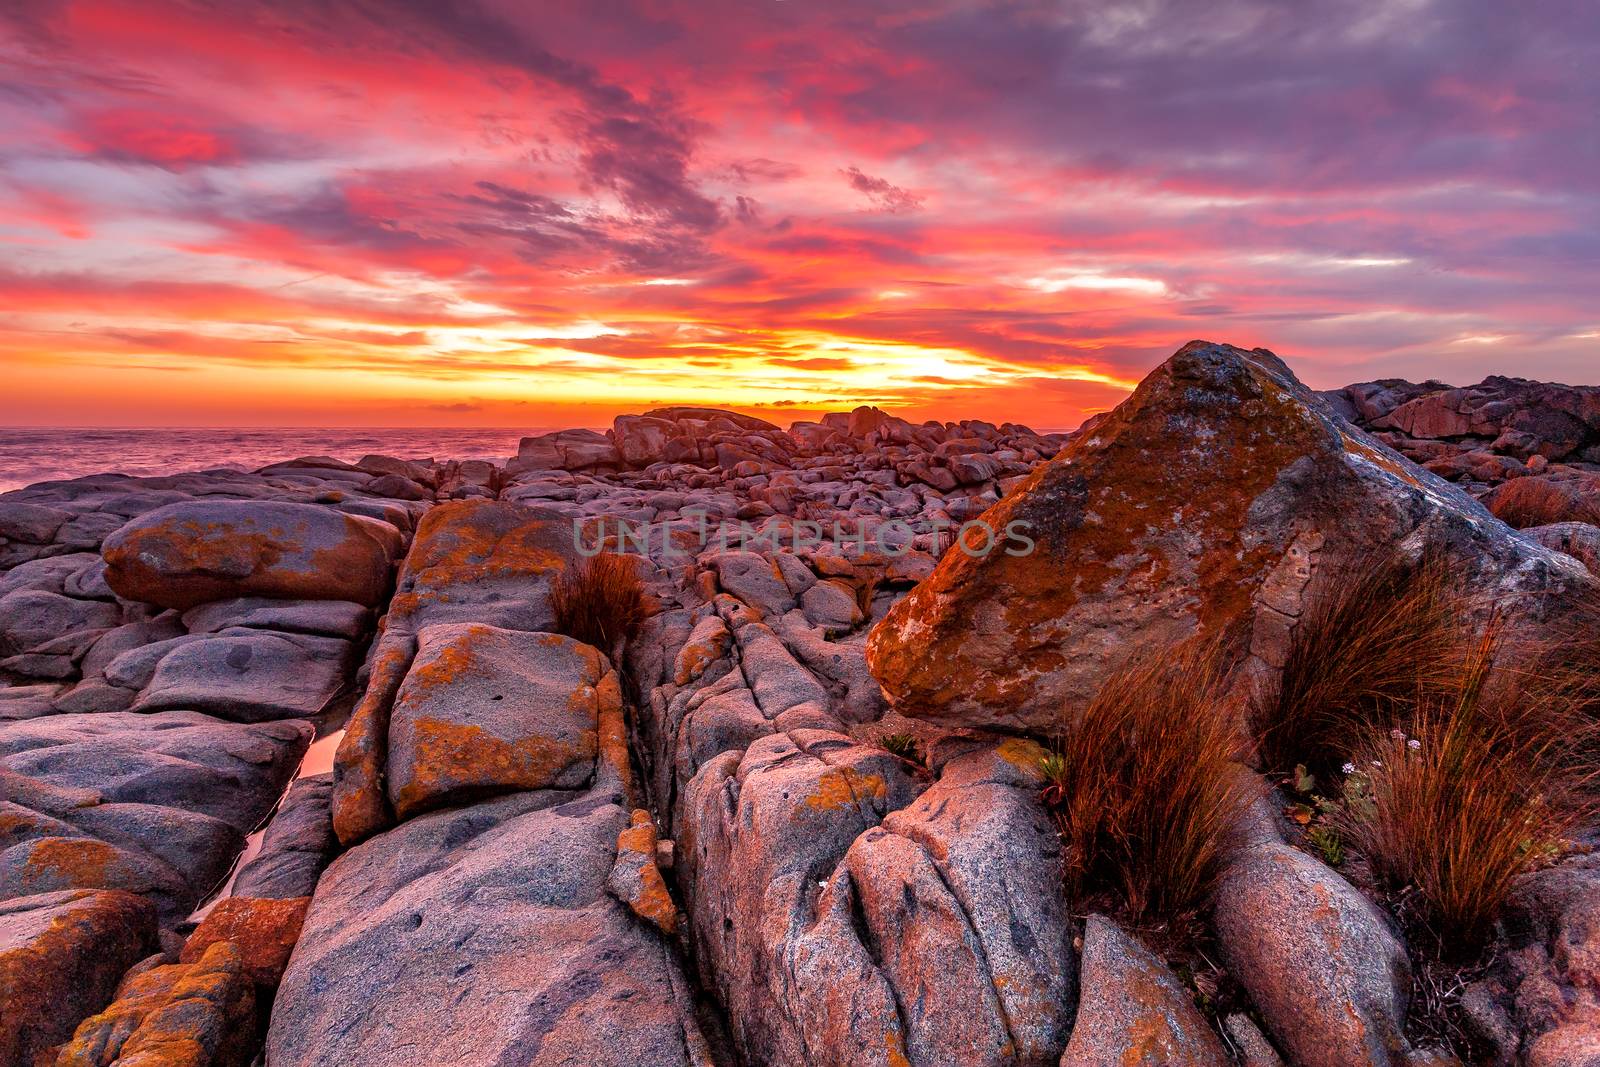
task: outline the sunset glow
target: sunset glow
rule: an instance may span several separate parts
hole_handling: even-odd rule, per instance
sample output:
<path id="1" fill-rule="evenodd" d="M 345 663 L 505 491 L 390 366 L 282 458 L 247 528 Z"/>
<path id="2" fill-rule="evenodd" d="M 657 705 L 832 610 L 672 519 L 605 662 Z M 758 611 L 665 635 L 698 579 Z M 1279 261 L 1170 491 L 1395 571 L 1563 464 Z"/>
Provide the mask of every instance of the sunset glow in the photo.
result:
<path id="1" fill-rule="evenodd" d="M 0 243 L 0 423 L 12 425 L 606 425 L 616 413 L 681 402 L 732 407 L 780 421 L 872 402 L 914 419 L 979 417 L 1067 428 L 1118 401 L 1153 365 L 1194 336 L 1274 348 L 1317 388 L 1378 376 L 1474 381 L 1490 372 L 1578 382 L 1600 381 L 1600 142 L 1594 131 L 1600 61 L 1589 5 L 1346 2 L 1309 11 L 1272 2 L 862 4 L 851 0 L 262 3 L 66 0 L 11 6 L 0 23 Z"/>

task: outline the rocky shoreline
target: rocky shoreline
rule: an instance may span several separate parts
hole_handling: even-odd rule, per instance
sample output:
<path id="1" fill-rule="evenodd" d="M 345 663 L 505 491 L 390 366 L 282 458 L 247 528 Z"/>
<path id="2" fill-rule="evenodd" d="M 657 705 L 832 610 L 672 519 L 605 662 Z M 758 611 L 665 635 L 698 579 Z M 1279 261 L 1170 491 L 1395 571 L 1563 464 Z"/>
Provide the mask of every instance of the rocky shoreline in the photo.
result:
<path id="1" fill-rule="evenodd" d="M 676 407 L 618 419 L 610 433 L 576 430 L 525 439 L 508 462 L 303 457 L 254 471 L 75 478 L 0 495 L 0 1065 L 673 1064 L 711 1065 L 1410 1064 L 1458 1062 L 1411 1026 L 1414 958 L 1393 915 L 1301 842 L 1269 797 L 1205 922 L 1244 1000 L 1223 1014 L 1119 915 L 1091 914 L 1064 893 L 1058 820 L 1044 798 L 1048 744 L 1126 649 L 1215 632 L 1245 635 L 1244 686 L 1280 673 L 1296 629 L 1354 557 L 1442 552 L 1463 584 L 1554 629 L 1597 587 L 1600 508 L 1600 390 L 1495 377 L 1466 389 L 1386 380 L 1315 395 L 1272 353 L 1193 342 L 1156 370 L 1125 403 L 1067 436 L 975 421 L 915 425 L 870 407 L 783 428 L 727 411 Z M 1580 850 L 1522 877 L 1489 961 L 1454 1002 L 1474 1058 L 1547 1067 L 1599 1062 L 1600 863 Z M 602 546 L 632 554 L 653 610 L 619 656 L 559 633 L 550 587 Z M 1536 496 L 1563 504 L 1548 522 L 1500 521 Z M 331 774 L 304 756 L 337 745 Z"/>

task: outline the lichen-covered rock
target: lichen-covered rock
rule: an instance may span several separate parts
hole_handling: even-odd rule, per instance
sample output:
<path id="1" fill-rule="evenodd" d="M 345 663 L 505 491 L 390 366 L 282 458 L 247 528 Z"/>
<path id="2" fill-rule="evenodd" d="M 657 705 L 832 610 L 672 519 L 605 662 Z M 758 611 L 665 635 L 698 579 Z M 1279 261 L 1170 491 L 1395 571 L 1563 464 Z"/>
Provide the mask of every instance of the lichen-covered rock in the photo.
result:
<path id="1" fill-rule="evenodd" d="M 1082 979 L 1081 997 L 1071 1037 L 1059 1067 L 1169 1067 L 1229 1067 L 1233 1062 L 1181 983 L 1156 956 L 1104 916 L 1092 915 L 1086 920 L 1080 964 Z"/>
<path id="2" fill-rule="evenodd" d="M 300 934 L 304 918 L 311 901 L 310 896 L 288 899 L 260 899 L 235 895 L 218 900 L 185 942 L 178 958 L 181 963 L 196 963 L 219 942 L 231 943 L 238 952 L 241 971 L 262 991 L 277 987 Z"/>
<path id="3" fill-rule="evenodd" d="M 6 897 L 66 888 L 122 888 L 150 897 L 167 923 L 178 921 L 221 880 L 249 834 L 271 811 L 310 740 L 311 727 L 295 720 L 242 726 L 186 711 L 145 715 L 119 712 L 77 715 L 60 714 L 0 724 L 0 896 Z"/>
<path id="4" fill-rule="evenodd" d="M 507 791 L 575 787 L 586 783 L 594 772 L 602 702 L 620 711 L 622 693 L 606 658 L 592 647 L 562 635 L 508 630 L 480 624 L 454 623 L 423 628 L 419 636 L 418 651 L 393 703 L 388 737 L 388 783 L 390 802 L 401 820 L 445 804 Z"/>
<path id="5" fill-rule="evenodd" d="M 1131 396 L 981 517 L 997 541 L 986 555 L 978 532 L 946 554 L 932 576 L 900 601 L 871 635 L 867 657 L 891 702 L 904 714 L 954 724 L 1046 731 L 1089 699 L 1110 664 L 1131 649 L 1203 633 L 1239 632 L 1249 638 L 1251 678 L 1280 667 L 1303 606 L 1351 559 L 1378 550 L 1442 550 L 1467 586 L 1516 597 L 1535 614 L 1594 582 L 1581 566 L 1512 532 L 1459 489 L 1418 468 L 1328 410 L 1272 353 L 1193 341 L 1150 375 Z M 1005 533 L 1015 524 L 1035 543 L 1031 551 Z"/>
<path id="6" fill-rule="evenodd" d="M 548 600 L 549 584 L 577 556 L 571 524 L 514 503 L 461 499 L 434 507 L 420 522 L 370 663 L 368 686 L 351 717 L 337 753 L 333 818 L 339 841 L 349 846 L 395 823 L 387 788 L 390 712 L 417 648 L 417 636 L 425 626 L 448 623 L 479 623 L 512 630 L 547 631 L 554 623 Z"/>
<path id="7" fill-rule="evenodd" d="M 123 891 L 75 891 L 56 892 L 0 902 L 0 1063 L 10 1067 L 30 1067 L 42 1053 L 69 1037 L 80 1020 L 111 1001 L 123 972 L 154 949 L 156 942 L 156 914 L 151 904 Z"/>
<path id="8" fill-rule="evenodd" d="M 214 943 L 191 961 L 142 967 L 129 975 L 118 988 L 116 1000 L 101 1012 L 84 1020 L 54 1060 L 56 1067 L 246 1067 L 256 1041 L 255 993 L 237 946 L 225 941 Z"/>
<path id="9" fill-rule="evenodd" d="M 1463 999 L 1469 1019 L 1506 1062 L 1520 1054 L 1530 1067 L 1586 1067 L 1600 1062 L 1600 859 L 1586 854 L 1522 877 L 1508 902 L 1504 919 L 1509 938 L 1491 973 L 1471 987 Z"/>
<path id="10" fill-rule="evenodd" d="M 643 808 L 633 811 L 630 825 L 619 832 L 616 861 L 607 883 L 610 892 L 629 907 L 636 915 L 670 935 L 675 934 L 678 928 L 677 910 L 657 862 L 658 835 L 651 814 Z"/>
<path id="11" fill-rule="evenodd" d="M 243 596 L 350 601 L 367 606 L 378 604 L 387 590 L 392 562 L 402 548 L 400 531 L 387 523 L 311 504 L 271 501 L 198 500 L 163 506 L 132 520 L 105 540 L 103 552 L 107 564 L 106 581 L 122 598 L 185 609 L 208 601 Z"/>
<path id="12" fill-rule="evenodd" d="M 906 1052 L 913 1063 L 937 1062 L 959 1048 L 970 1064 L 1049 1064 L 1055 1061 L 1071 1027 L 1074 980 L 1071 930 L 1061 889 L 1059 836 L 1040 802 L 1039 746 L 1021 740 L 980 747 L 943 763 L 939 779 L 906 807 L 886 814 L 880 826 L 859 837 L 845 857 L 871 944 L 877 945 L 881 968 L 896 991 L 907 1025 Z"/>
<path id="13" fill-rule="evenodd" d="M 1411 968 L 1405 949 L 1378 908 L 1330 869 L 1294 847 L 1264 841 L 1247 850 L 1226 872 L 1215 895 L 1214 924 L 1229 970 L 1245 986 L 1275 1039 L 1298 1067 L 1329 1067 L 1405 1065 L 1412 1054 L 1403 1033 L 1411 986 Z"/>
<path id="14" fill-rule="evenodd" d="M 605 889 L 628 813 L 605 796 L 542 791 L 520 793 L 469 807 L 416 817 L 344 854 L 326 871 L 274 1005 L 265 1060 L 275 1067 L 413 1067 L 418 1064 L 631 1067 L 705 1064 L 704 1047 L 671 947 Z"/>
<path id="15" fill-rule="evenodd" d="M 907 1064 L 907 1024 L 893 986 L 874 958 L 875 945 L 863 943 L 862 907 L 851 872 L 838 866 L 855 839 L 911 800 L 921 787 L 903 762 L 883 751 L 854 745 L 847 736 L 817 730 L 763 737 L 743 753 L 727 752 L 709 761 L 688 785 L 676 865 L 690 905 L 693 934 L 706 981 L 720 991 L 733 1037 L 746 1061 L 786 1067 L 828 1062 L 898 1067 Z"/>

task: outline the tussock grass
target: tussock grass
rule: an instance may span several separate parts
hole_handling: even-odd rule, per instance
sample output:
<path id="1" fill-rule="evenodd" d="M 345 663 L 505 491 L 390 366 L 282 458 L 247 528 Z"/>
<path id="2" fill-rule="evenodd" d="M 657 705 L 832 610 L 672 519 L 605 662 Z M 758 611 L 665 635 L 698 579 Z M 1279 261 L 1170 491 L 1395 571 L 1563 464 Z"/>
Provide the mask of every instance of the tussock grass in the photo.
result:
<path id="1" fill-rule="evenodd" d="M 603 552 L 570 565 L 552 582 L 550 600 L 557 631 L 598 648 L 616 660 L 628 642 L 635 638 L 647 614 L 647 599 L 633 559 L 616 553 Z"/>
<path id="2" fill-rule="evenodd" d="M 1454 687 L 1419 699 L 1406 727 L 1389 730 L 1370 724 L 1362 730 L 1338 825 L 1346 841 L 1363 857 L 1378 888 L 1387 892 L 1411 927 L 1427 931 L 1441 956 L 1468 956 L 1481 946 L 1520 874 L 1559 854 L 1568 835 L 1595 818 L 1596 767 L 1586 754 L 1595 729 L 1565 682 L 1550 683 L 1545 675 L 1503 664 L 1517 658 L 1496 621 L 1478 636 Z"/>
<path id="3" fill-rule="evenodd" d="M 1488 496 L 1487 506 L 1495 516 L 1515 528 L 1522 529 L 1562 522 L 1583 522 L 1600 526 L 1600 503 L 1559 483 L 1536 477 L 1513 478 L 1498 487 Z"/>
<path id="4" fill-rule="evenodd" d="M 1325 593 L 1296 627 L 1282 672 L 1253 695 L 1250 717 L 1262 768 L 1270 772 L 1287 773 L 1300 764 L 1321 775 L 1346 762 L 1363 726 L 1374 723 L 1386 730 L 1406 719 L 1419 697 L 1449 691 L 1459 677 L 1468 627 L 1465 604 L 1454 592 L 1445 563 L 1436 557 L 1426 556 L 1419 562 L 1391 559 L 1364 560 L 1353 575 Z"/>
<path id="5" fill-rule="evenodd" d="M 1111 893 L 1136 921 L 1184 919 L 1204 908 L 1221 872 L 1238 851 L 1245 814 L 1261 793 L 1259 779 L 1243 765 L 1248 743 L 1226 698 L 1230 677 L 1219 645 L 1192 641 L 1177 647 L 1136 656 L 1110 674 L 1076 723 L 1064 723 L 1061 736 L 1041 767 L 1049 782 L 1042 797 L 1055 815 L 1063 840 L 1066 889 L 1073 900 Z"/>

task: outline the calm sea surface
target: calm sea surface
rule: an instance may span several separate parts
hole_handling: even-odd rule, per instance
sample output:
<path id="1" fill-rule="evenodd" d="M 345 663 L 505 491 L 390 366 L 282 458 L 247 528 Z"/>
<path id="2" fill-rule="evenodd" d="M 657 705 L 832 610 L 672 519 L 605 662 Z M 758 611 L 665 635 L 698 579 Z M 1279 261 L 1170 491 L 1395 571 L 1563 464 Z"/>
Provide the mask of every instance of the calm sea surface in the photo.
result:
<path id="1" fill-rule="evenodd" d="M 516 453 L 519 438 L 547 432 L 544 427 L 477 429 L 439 428 L 399 428 L 105 429 L 80 428 L 0 429 L 0 493 L 38 482 L 108 472 L 149 476 L 223 467 L 250 471 L 276 461 L 319 454 L 353 462 L 372 452 L 407 458 L 484 459 L 503 461 Z"/>

